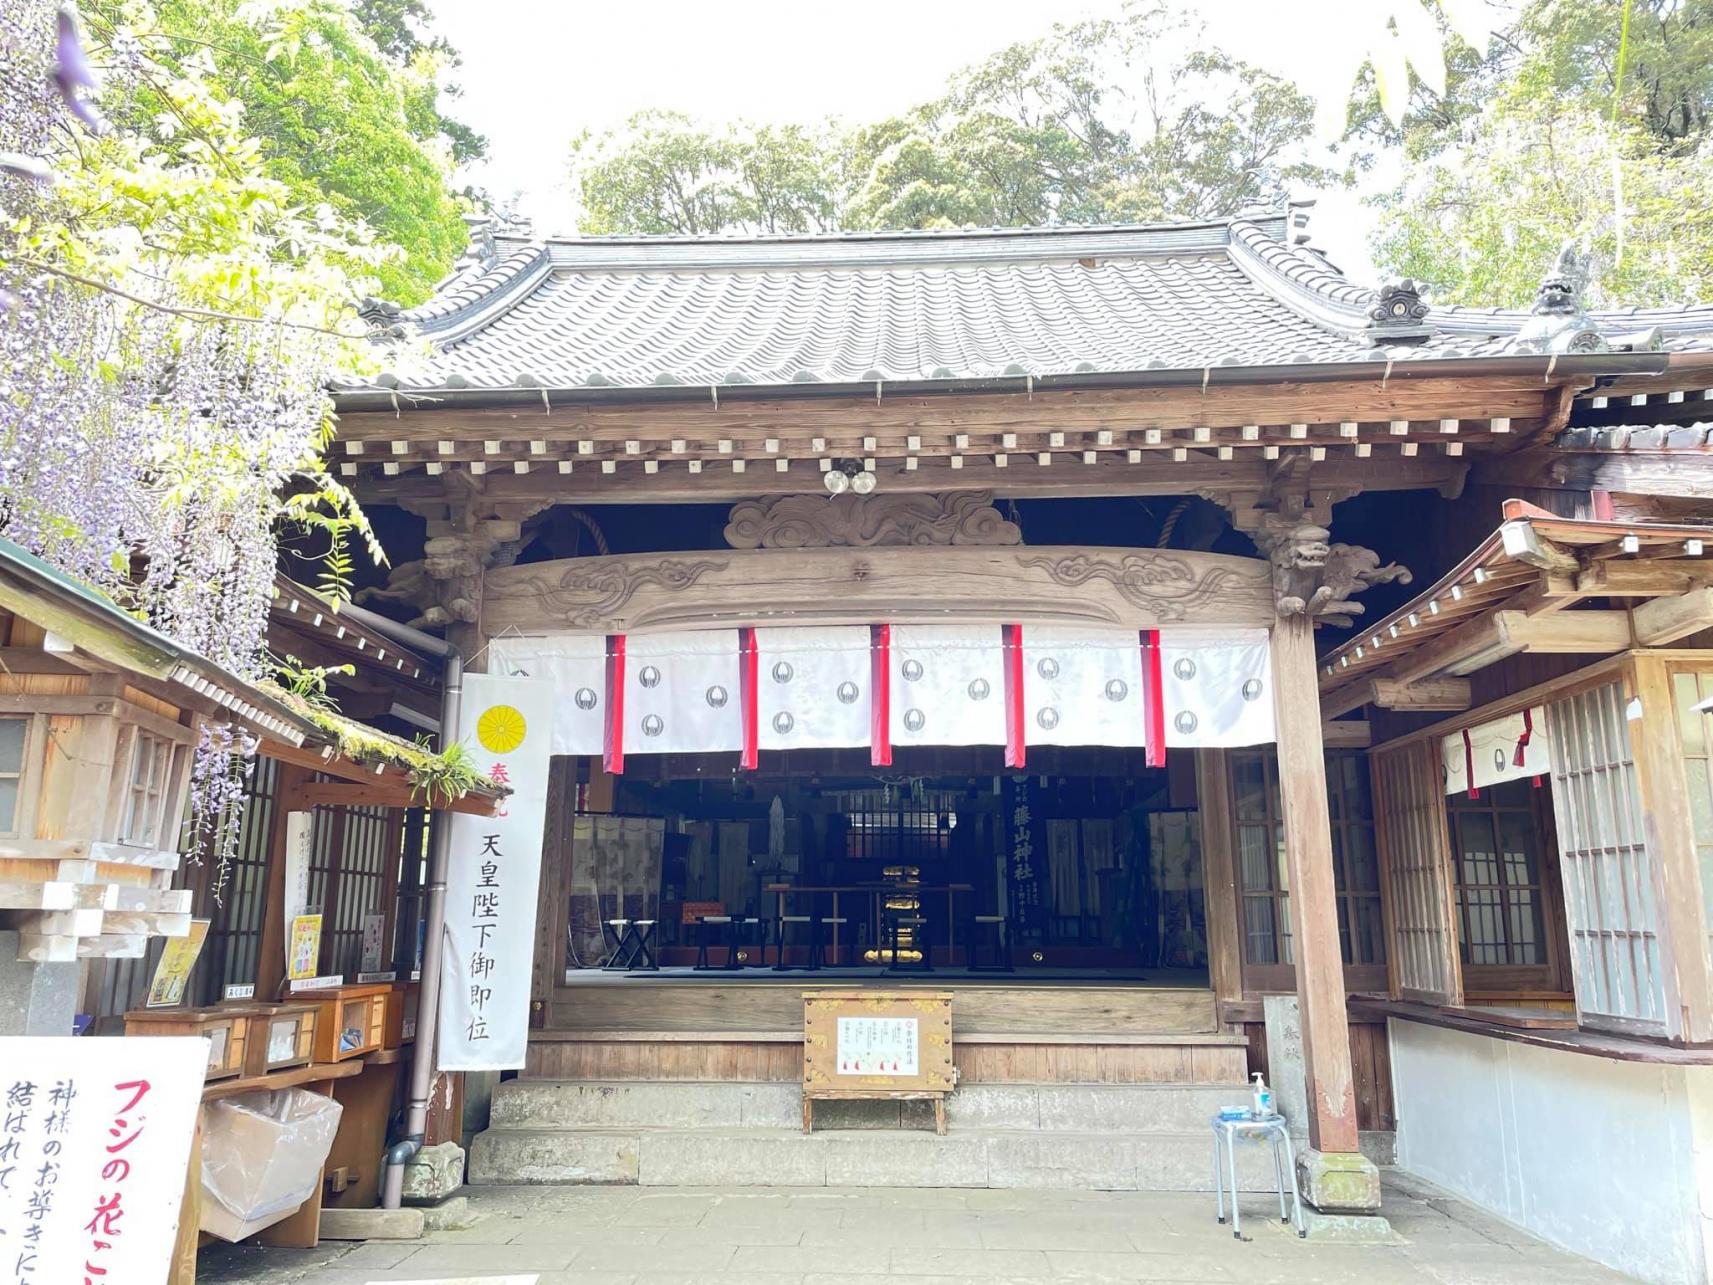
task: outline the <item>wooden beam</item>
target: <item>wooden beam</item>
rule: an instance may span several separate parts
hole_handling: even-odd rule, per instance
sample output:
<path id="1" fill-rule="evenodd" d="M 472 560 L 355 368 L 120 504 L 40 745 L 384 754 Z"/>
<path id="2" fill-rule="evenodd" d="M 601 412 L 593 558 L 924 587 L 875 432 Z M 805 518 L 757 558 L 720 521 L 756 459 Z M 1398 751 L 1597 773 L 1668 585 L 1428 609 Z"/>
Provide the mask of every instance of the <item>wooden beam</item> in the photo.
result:
<path id="1" fill-rule="evenodd" d="M 1259 425 L 1417 422 L 1452 417 L 1485 422 L 1494 416 L 1534 422 L 1557 414 L 1562 399 L 1559 389 L 1522 376 L 1475 380 L 1448 375 L 1384 381 L 1365 379 L 1119 389 L 1024 392 L 1020 387 L 984 394 L 813 397 L 747 396 L 741 387 L 726 390 L 717 404 L 701 389 L 676 402 L 607 400 L 489 407 L 439 406 L 341 412 L 340 442 L 387 443 L 498 437 L 523 443 L 589 439 L 618 442 L 642 439 L 712 441 L 722 437 L 786 438 L 801 435 L 904 438 L 1009 432 L 1164 430 Z"/>
<path id="2" fill-rule="evenodd" d="M 304 787 L 300 797 L 302 806 L 369 806 L 396 809 L 427 806 L 426 800 L 408 780 L 390 774 L 367 783 L 349 782 L 312 782 Z M 437 806 L 433 809 L 482 816 L 493 816 L 504 800 L 469 793 L 445 806 Z"/>
<path id="3" fill-rule="evenodd" d="M 1674 558 L 1668 561 L 1627 561 L 1609 560 L 1596 562 L 1575 576 L 1576 592 L 1582 596 L 1626 597 L 1655 597 L 1684 594 L 1697 584 L 1706 582 L 1705 567 Z"/>
<path id="4" fill-rule="evenodd" d="M 1368 749 L 1372 743 L 1372 728 L 1367 719 L 1345 719 L 1333 718 L 1323 723 L 1322 731 L 1324 743 L 1327 749 Z"/>
<path id="5" fill-rule="evenodd" d="M 1412 711 L 1450 711 L 1468 709 L 1472 701 L 1470 681 L 1465 678 L 1441 678 L 1405 683 L 1386 678 L 1377 678 L 1370 682 L 1370 702 L 1382 708 Z"/>
<path id="6" fill-rule="evenodd" d="M 1504 550 L 1513 559 L 1549 572 L 1574 573 L 1581 569 L 1581 565 L 1575 556 L 1541 537 L 1530 522 L 1524 518 L 1503 523 L 1500 530 Z"/>
<path id="7" fill-rule="evenodd" d="M 699 474 L 676 466 L 652 475 L 628 464 L 613 475 L 580 466 L 570 475 L 536 470 L 528 474 L 503 473 L 453 479 L 457 491 L 447 491 L 448 476 L 406 475 L 352 478 L 352 487 L 365 502 L 394 502 L 439 497 L 462 503 L 473 493 L 495 504 L 722 503 L 768 495 L 823 492 L 820 472 L 807 464 L 783 474 L 771 470 L 734 473 L 727 462 L 710 461 Z M 1264 487 L 1266 463 L 1256 450 L 1253 459 L 1220 460 L 1197 453 L 1180 464 L 1154 454 L 1132 464 L 1120 454 L 1076 469 L 1041 468 L 1032 456 L 1014 456 L 1003 469 L 970 453 L 957 468 L 947 460 L 924 460 L 913 470 L 901 459 L 879 459 L 874 470 L 882 493 L 923 493 L 982 489 L 1041 498 L 1258 492 Z M 1419 457 L 1327 460 L 1314 468 L 1311 487 L 1316 492 L 1427 489 L 1456 493 L 1468 469 L 1463 460 Z"/>
<path id="8" fill-rule="evenodd" d="M 1208 941 L 1210 981 L 1218 1001 L 1238 1001 L 1243 995 L 1240 940 L 1241 920 L 1236 878 L 1236 854 L 1227 750 L 1201 749 L 1195 751 L 1197 801 L 1201 827 L 1201 848 L 1204 870 L 1205 920 Z"/>
<path id="9" fill-rule="evenodd" d="M 1477 465 L 1473 481 L 1500 486 L 1521 486 L 1578 491 L 1606 490 L 1611 492 L 1706 500 L 1713 499 L 1713 469 L 1707 468 L 1707 451 L 1576 451 L 1559 448 L 1547 448 L 1485 458 Z"/>
<path id="10" fill-rule="evenodd" d="M 1640 605 L 1632 611 L 1637 645 L 1647 647 L 1664 646 L 1696 633 L 1713 627 L 1713 588 L 1701 587 L 1679 596 L 1656 598 Z"/>
<path id="11" fill-rule="evenodd" d="M 1358 1131 L 1332 851 L 1330 821 L 1312 620 L 1303 615 L 1279 619 L 1271 635 L 1279 787 L 1290 895 L 1289 905 L 1302 1036 L 1310 1146 L 1325 1153 L 1355 1153 L 1358 1149 Z"/>

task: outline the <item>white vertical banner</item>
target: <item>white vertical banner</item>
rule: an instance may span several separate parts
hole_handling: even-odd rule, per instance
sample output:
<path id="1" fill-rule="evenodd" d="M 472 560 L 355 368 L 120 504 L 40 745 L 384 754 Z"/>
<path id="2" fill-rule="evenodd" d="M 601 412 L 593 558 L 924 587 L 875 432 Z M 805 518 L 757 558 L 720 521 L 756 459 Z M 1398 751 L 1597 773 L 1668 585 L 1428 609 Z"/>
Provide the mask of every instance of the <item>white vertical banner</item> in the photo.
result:
<path id="1" fill-rule="evenodd" d="M 451 813 L 450 852 L 446 899 L 445 950 L 442 963 L 437 1067 L 446 1071 L 521 1069 L 525 1061 L 538 894 L 556 694 L 550 680 L 466 673 L 456 735 L 471 747 L 479 768 L 514 791 L 502 804 L 502 815 L 488 817 Z"/>
<path id="2" fill-rule="evenodd" d="M 208 1040 L 198 1037 L 109 1038 L 21 1037 L 0 1043 L 0 1279 L 25 1285 L 62 1285 L 82 1281 L 167 1285 L 209 1049 Z"/>
<path id="3" fill-rule="evenodd" d="M 284 848 L 284 893 L 282 905 L 285 942 L 291 942 L 294 919 L 308 912 L 310 868 L 314 842 L 314 813 L 309 810 L 287 812 Z"/>

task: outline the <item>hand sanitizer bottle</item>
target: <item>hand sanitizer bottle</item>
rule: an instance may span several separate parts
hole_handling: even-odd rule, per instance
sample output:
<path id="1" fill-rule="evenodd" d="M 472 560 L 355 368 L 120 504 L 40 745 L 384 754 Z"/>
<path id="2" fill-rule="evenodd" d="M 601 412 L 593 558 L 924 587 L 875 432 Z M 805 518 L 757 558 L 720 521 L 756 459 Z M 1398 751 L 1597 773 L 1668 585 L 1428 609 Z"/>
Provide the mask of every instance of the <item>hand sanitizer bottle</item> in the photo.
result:
<path id="1" fill-rule="evenodd" d="M 1254 1083 L 1252 1114 L 1260 1120 L 1273 1116 L 1273 1095 L 1265 1081 L 1263 1073 L 1255 1072 L 1252 1076 Z"/>

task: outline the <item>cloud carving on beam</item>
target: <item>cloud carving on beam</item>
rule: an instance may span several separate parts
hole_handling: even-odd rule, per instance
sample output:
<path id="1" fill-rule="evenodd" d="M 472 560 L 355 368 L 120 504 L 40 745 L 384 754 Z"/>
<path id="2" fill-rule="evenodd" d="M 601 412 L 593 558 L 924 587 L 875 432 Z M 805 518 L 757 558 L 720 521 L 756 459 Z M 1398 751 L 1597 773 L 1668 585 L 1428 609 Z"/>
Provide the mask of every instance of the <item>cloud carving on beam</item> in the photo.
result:
<path id="1" fill-rule="evenodd" d="M 1012 546 L 1022 544 L 1021 529 L 993 507 L 991 492 L 973 491 L 944 494 L 859 495 L 851 491 L 835 496 L 804 494 L 740 502 L 731 508 L 724 536 L 733 549 L 781 549 L 894 546 Z"/>

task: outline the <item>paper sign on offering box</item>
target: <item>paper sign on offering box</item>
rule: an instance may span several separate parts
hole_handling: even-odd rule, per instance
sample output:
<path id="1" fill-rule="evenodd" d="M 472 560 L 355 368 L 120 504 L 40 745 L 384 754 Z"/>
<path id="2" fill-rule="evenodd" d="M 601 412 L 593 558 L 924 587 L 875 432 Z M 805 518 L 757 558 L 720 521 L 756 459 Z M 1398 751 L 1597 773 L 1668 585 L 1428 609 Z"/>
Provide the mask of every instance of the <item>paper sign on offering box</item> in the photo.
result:
<path id="1" fill-rule="evenodd" d="M 323 917 L 318 913 L 297 915 L 292 919 L 288 953 L 288 979 L 295 980 L 315 977 L 318 961 Z"/>
<path id="2" fill-rule="evenodd" d="M 128 1285 L 165 1285 L 168 1279 L 208 1055 L 204 1037 L 135 1038 L 21 1037 L 7 1040 L 0 1087 L 4 1108 L 8 1180 L 0 1184 L 0 1259 L 6 1279 L 50 1285 L 84 1281 L 124 1282 Z"/>

